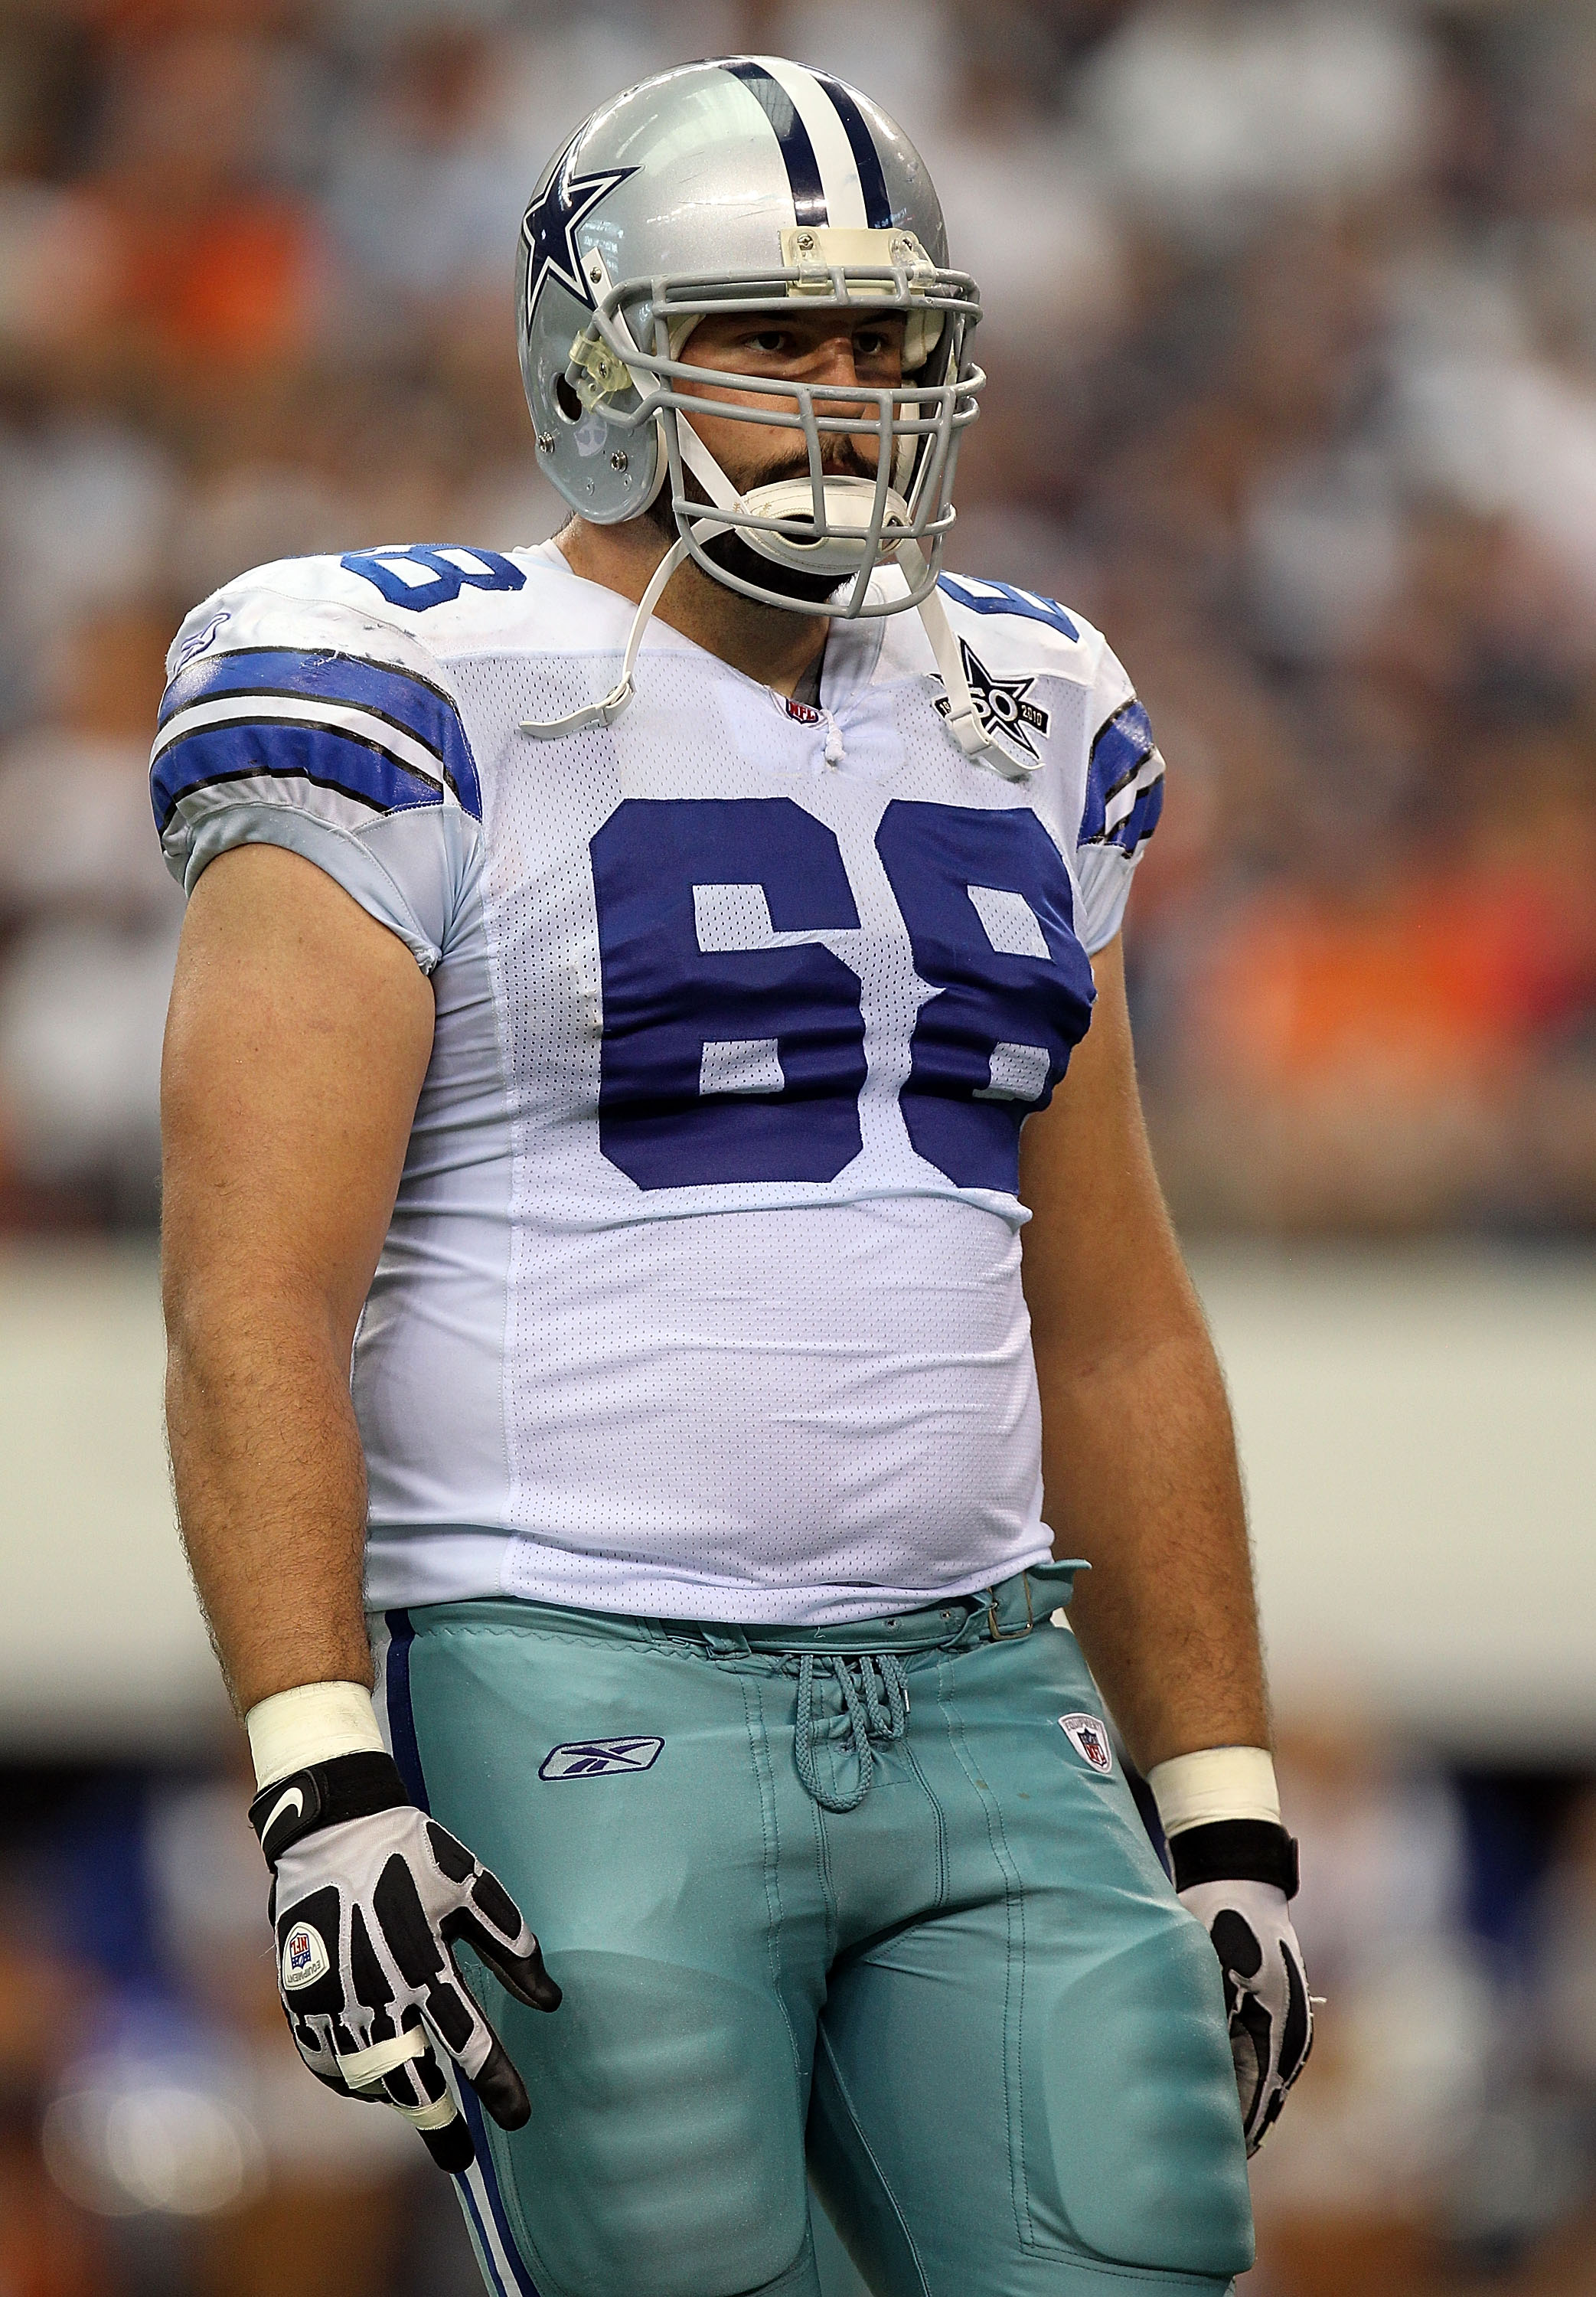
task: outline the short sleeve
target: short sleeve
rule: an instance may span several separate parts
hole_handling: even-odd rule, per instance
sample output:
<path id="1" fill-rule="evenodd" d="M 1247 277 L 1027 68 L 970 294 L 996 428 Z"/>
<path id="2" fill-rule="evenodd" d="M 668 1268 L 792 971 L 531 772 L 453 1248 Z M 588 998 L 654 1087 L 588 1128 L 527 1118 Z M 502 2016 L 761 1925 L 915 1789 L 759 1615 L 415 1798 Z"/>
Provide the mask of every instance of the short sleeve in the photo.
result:
<path id="1" fill-rule="evenodd" d="M 410 948 L 423 971 L 432 972 L 443 954 L 480 861 L 481 803 L 477 772 L 457 703 L 436 661 L 410 637 L 334 601 L 293 597 L 243 581 L 197 608 L 175 641 L 151 764 L 152 804 L 168 866 L 188 893 L 218 855 L 249 842 L 276 844 L 315 862 Z"/>
<path id="2" fill-rule="evenodd" d="M 1090 954 L 1103 949 L 1120 929 L 1135 866 L 1161 815 L 1165 766 L 1153 737 L 1148 715 L 1118 661 L 1105 646 L 1090 698 L 1085 802 L 1076 843 L 1076 875 L 1082 895 L 1081 939 Z"/>

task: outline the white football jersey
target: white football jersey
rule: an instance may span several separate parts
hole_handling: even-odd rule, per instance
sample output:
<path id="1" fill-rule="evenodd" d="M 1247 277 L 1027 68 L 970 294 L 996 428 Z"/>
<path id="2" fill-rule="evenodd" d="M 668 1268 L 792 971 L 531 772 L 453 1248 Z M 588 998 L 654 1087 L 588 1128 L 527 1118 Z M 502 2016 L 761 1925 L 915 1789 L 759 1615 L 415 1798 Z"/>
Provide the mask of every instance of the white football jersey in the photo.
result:
<path id="1" fill-rule="evenodd" d="M 356 1342 L 352 1386 L 369 1469 L 368 1598 L 378 1607 L 500 1596 L 702 1619 L 824 1623 L 883 1615 L 983 1586 L 1043 1558 L 1037 1395 L 1019 1271 L 1018 1131 L 1049 1099 L 1090 1017 L 1090 953 L 1117 931 L 1137 852 L 1158 816 L 1163 765 L 1123 670 L 1090 625 L 1035 594 L 948 575 L 942 589 L 981 712 L 999 744 L 1038 770 L 1016 781 L 965 760 L 944 727 L 944 694 L 917 615 L 830 624 L 818 707 L 786 701 L 655 620 L 642 647 L 634 700 L 614 725 L 544 741 L 522 730 L 600 698 L 614 682 L 633 608 L 544 547 L 514 552 L 397 547 L 270 564 L 209 598 L 175 641 L 151 778 L 168 862 L 188 889 L 214 858 L 245 841 L 275 843 L 312 860 L 408 946 L 435 987 L 437 1030 L 391 1227 Z"/>

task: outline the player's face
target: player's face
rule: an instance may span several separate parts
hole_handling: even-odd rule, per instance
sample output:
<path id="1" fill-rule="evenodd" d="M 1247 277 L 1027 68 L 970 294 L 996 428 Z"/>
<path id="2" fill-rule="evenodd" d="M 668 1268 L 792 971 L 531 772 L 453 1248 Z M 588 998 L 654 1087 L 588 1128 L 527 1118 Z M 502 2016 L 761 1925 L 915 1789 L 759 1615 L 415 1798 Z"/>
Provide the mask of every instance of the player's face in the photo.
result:
<path id="1" fill-rule="evenodd" d="M 695 328 L 682 356 L 695 366 L 819 385 L 891 390 L 901 382 L 905 319 L 901 313 L 868 311 L 775 312 L 768 310 L 742 317 L 721 315 L 706 318 Z M 781 478 L 806 476 L 810 465 L 802 439 L 793 432 L 696 413 L 689 418 L 706 446 L 740 491 Z M 840 475 L 874 479 L 879 443 L 873 427 L 868 432 L 822 433 L 822 466 Z M 797 399 L 706 384 L 694 387 L 696 393 L 769 411 L 797 413 Z M 852 412 L 846 400 L 823 405 L 826 414 Z M 875 406 L 861 399 L 859 409 L 875 422 Z"/>

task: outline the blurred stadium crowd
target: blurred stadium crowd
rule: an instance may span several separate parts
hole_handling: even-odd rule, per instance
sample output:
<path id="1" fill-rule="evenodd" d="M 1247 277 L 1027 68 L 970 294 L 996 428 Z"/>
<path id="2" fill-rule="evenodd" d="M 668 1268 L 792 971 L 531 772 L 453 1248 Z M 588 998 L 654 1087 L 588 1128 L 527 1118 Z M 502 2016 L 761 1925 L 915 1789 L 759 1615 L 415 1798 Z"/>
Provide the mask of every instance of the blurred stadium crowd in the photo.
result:
<path id="1" fill-rule="evenodd" d="M 0 1231 L 147 1228 L 156 1210 L 156 1057 L 182 902 L 160 866 L 144 767 L 168 639 L 189 604 L 243 566 L 282 555 L 424 539 L 510 546 L 552 531 L 560 506 L 536 475 L 512 342 L 510 261 L 522 199 L 561 136 L 594 102 L 662 64 L 720 51 L 781 49 L 841 71 L 898 113 L 933 166 L 959 261 L 986 291 L 978 350 L 993 380 L 964 459 L 954 565 L 1062 596 L 1104 626 L 1139 685 L 1171 765 L 1170 800 L 1131 911 L 1138 1035 L 1164 1173 L 1188 1228 L 1559 1234 L 1596 1226 L 1596 6 L 1592 0 L 1386 0 L 1370 6 L 1213 0 L 0 0 Z M 325 2104 L 289 2054 L 260 1931 L 261 1875 L 236 1779 L 0 1771 L 0 2297 L 421 2297 L 475 2287 L 445 2194 L 402 2128 Z M 1308 1850 L 1302 1931 L 1334 2013 L 1258 2181 L 1266 2247 L 1247 2297 L 1418 2297 L 1472 2284 L 1545 2297 L 1596 2290 L 1596 1800 L 1572 1778 L 1497 1783 L 1398 1760 L 1338 1733 L 1297 1735 L 1287 1792 Z"/>
<path id="2" fill-rule="evenodd" d="M 604 0 L 579 10 L 506 0 L 2 0 L 0 83 L 0 1220 L 14 1227 L 139 1223 L 154 1206 L 154 1057 L 179 903 L 162 876 L 140 790 L 163 648 L 185 607 L 244 565 L 285 554 L 426 539 L 513 545 L 552 531 L 558 505 L 534 472 L 510 332 L 510 260 L 522 198 L 564 131 L 600 96 L 672 60 L 728 49 L 783 47 L 853 78 L 907 121 L 942 185 L 955 257 L 983 283 L 987 408 L 967 449 L 954 564 L 1059 594 L 1105 625 L 1142 688 L 1172 767 L 1170 804 L 1131 912 L 1140 1042 L 1165 1176 L 1189 1228 L 1570 1230 L 1596 1220 L 1596 24 L 1587 0 L 1235 5 L 1218 0 Z"/>

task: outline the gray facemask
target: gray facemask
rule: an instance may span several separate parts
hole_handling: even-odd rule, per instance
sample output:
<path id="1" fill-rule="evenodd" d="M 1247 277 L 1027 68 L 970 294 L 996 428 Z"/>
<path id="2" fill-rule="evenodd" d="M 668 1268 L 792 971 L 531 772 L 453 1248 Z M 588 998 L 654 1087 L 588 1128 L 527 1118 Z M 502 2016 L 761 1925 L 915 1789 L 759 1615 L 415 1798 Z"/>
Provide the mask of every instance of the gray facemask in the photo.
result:
<path id="1" fill-rule="evenodd" d="M 946 268 L 942 214 L 924 164 L 906 136 L 876 105 L 830 76 L 778 58 L 729 58 L 679 67 L 624 93 L 591 115 L 544 175 L 523 220 L 519 266 L 519 349 L 540 466 L 579 516 L 604 526 L 667 505 L 677 537 L 640 602 L 618 685 L 601 704 L 527 732 L 551 737 L 614 719 L 629 700 L 643 630 L 671 575 L 689 558 L 721 585 L 771 607 L 852 620 L 918 609 L 949 693 L 948 729 L 964 753 L 1010 774 L 1018 770 L 983 731 L 935 587 L 952 509 L 957 448 L 984 379 L 965 348 L 981 309 L 974 281 Z M 890 389 L 803 383 L 693 366 L 690 333 L 703 317 L 792 310 L 900 313 L 905 331 L 901 383 Z M 693 426 L 696 413 L 788 436 L 802 471 L 738 490 Z M 827 438 L 875 438 L 873 476 L 825 469 Z M 750 405 L 703 394 L 734 388 Z"/>

